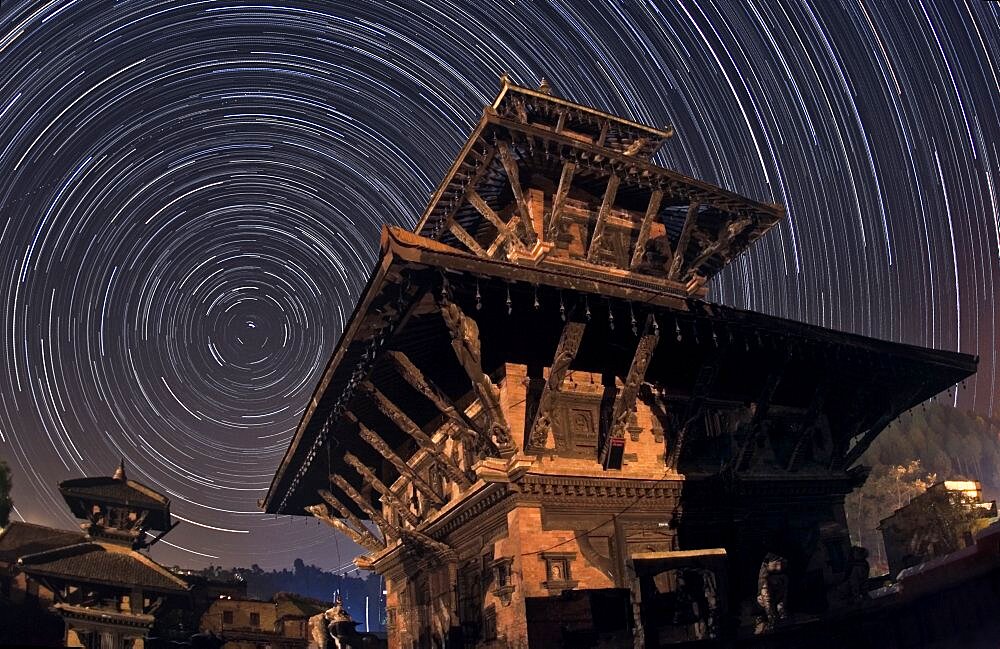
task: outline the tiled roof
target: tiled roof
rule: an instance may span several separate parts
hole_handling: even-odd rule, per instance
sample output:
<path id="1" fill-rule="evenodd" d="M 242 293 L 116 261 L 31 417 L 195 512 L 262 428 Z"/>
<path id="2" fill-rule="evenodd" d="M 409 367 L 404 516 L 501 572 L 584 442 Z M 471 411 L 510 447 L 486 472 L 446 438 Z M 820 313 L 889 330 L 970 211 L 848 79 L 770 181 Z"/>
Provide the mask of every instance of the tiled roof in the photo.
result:
<path id="1" fill-rule="evenodd" d="M 20 556 L 37 553 L 84 542 L 86 538 L 84 532 L 66 530 L 47 527 L 35 524 L 15 521 L 10 523 L 0 534 L 0 563 L 14 563 Z"/>
<path id="2" fill-rule="evenodd" d="M 20 557 L 18 563 L 21 569 L 31 576 L 43 576 L 95 584 L 130 586 L 136 585 L 146 589 L 163 592 L 184 592 L 188 587 L 186 583 L 149 558 L 137 552 L 109 544 L 88 542 Z"/>

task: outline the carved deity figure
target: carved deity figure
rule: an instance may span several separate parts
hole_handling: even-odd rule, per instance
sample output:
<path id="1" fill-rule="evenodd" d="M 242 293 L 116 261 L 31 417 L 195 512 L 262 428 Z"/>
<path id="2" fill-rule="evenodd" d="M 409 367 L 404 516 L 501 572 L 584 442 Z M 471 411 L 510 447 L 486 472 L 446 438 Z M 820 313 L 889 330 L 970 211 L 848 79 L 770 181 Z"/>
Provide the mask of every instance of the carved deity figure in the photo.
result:
<path id="1" fill-rule="evenodd" d="M 768 553 L 763 560 L 758 575 L 758 590 L 757 603 L 763 611 L 756 626 L 756 633 L 761 633 L 772 630 L 780 621 L 786 619 L 787 612 L 788 578 L 786 572 L 786 559 L 773 553 Z"/>

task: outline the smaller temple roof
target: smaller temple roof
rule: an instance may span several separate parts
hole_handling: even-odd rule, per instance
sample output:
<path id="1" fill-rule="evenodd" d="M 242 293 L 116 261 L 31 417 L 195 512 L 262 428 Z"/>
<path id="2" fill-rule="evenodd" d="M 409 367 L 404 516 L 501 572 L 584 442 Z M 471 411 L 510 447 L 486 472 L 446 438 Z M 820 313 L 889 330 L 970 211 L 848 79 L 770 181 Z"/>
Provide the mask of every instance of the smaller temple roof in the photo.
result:
<path id="1" fill-rule="evenodd" d="M 71 531 L 53 528 L 25 522 L 16 521 L 11 523 L 0 532 L 0 563 L 12 564 L 16 562 L 18 558 L 24 555 L 38 553 L 84 542 L 86 538 L 85 534 L 79 531 Z"/>
<path id="2" fill-rule="evenodd" d="M 167 530 L 170 526 L 169 498 L 141 483 L 128 479 L 125 472 L 123 459 L 113 476 L 91 477 L 78 478 L 64 481 L 59 484 L 59 489 L 76 518 L 85 519 L 90 515 L 91 504 L 106 504 L 120 506 L 126 506 L 149 510 L 149 514 L 146 519 L 146 528 L 153 530 Z"/>
<path id="3" fill-rule="evenodd" d="M 149 590 L 167 593 L 182 593 L 188 590 L 188 584 L 168 570 L 141 553 L 110 544 L 86 542 L 22 556 L 18 560 L 18 566 L 31 577 L 46 577 L 68 581 L 128 588 L 136 586 Z"/>
<path id="4" fill-rule="evenodd" d="M 538 90 L 516 85 L 505 74 L 501 79 L 501 90 L 491 108 L 499 115 L 516 119 L 523 116 L 527 122 L 546 123 L 554 129 L 562 119 L 563 124 L 560 129 L 600 138 L 601 144 L 611 149 L 646 159 L 652 156 L 666 140 L 673 136 L 674 130 L 670 125 L 659 128 L 643 124 L 556 96 L 547 80 L 543 79 Z"/>

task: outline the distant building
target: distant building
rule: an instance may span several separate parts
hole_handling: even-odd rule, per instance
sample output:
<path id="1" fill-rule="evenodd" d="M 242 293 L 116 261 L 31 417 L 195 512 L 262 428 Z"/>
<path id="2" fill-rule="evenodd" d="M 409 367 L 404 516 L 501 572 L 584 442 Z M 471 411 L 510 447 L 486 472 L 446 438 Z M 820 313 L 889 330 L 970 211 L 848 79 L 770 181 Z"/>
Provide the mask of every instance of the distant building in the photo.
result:
<path id="1" fill-rule="evenodd" d="M 288 593 L 278 593 L 269 601 L 249 599 L 240 599 L 223 596 L 212 602 L 201 618 L 200 631 L 211 632 L 225 640 L 224 649 L 306 649 L 310 642 L 310 618 L 321 617 L 331 604 Z"/>
<path id="2" fill-rule="evenodd" d="M 392 648 L 652 647 L 689 642 L 718 642 L 828 612 L 828 595 L 859 576 L 846 525 L 843 498 L 865 480 L 866 470 L 853 464 L 894 417 L 972 374 L 978 361 L 972 356 L 895 344 L 707 302 L 707 282 L 784 218 L 784 207 L 753 200 L 658 165 L 651 159 L 673 133 L 556 97 L 547 83 L 536 90 L 512 85 L 506 77 L 412 231 L 385 227 L 379 257 L 261 505 L 267 513 L 315 516 L 365 548 L 355 564 L 385 576 L 389 643 Z"/>
<path id="3" fill-rule="evenodd" d="M 981 484 L 972 480 L 948 480 L 936 483 L 880 523 L 890 574 L 893 578 L 903 570 L 973 544 L 974 532 L 997 516 L 996 501 L 984 501 Z M 951 514 L 936 510 L 950 506 L 970 510 L 967 516 Z"/>

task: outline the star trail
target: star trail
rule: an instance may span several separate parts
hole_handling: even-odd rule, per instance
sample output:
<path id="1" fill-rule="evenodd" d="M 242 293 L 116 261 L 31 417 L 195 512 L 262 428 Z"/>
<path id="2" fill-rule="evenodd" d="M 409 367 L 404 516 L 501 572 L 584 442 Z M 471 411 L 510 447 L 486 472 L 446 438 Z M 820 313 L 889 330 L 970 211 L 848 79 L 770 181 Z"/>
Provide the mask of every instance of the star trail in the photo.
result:
<path id="1" fill-rule="evenodd" d="M 317 522 L 265 516 L 256 509 L 374 261 L 382 222 L 411 227 L 484 108 L 494 98 L 502 73 L 527 86 L 549 78 L 556 94 L 656 126 L 672 124 L 676 131 L 656 162 L 759 200 L 785 203 L 790 218 L 714 280 L 712 300 L 880 338 L 982 355 L 979 375 L 950 397 L 960 406 L 995 415 L 1000 411 L 997 297 L 1000 285 L 1000 3 L 976 0 L 668 2 L 311 2 L 2 0 L 0 10 L 0 453 L 14 470 L 16 517 L 66 527 L 74 525 L 55 487 L 63 478 L 110 474 L 123 455 L 132 477 L 166 493 L 181 524 L 154 552 L 164 563 L 287 566 L 297 557 L 331 569 L 349 563 L 353 550 Z"/>

